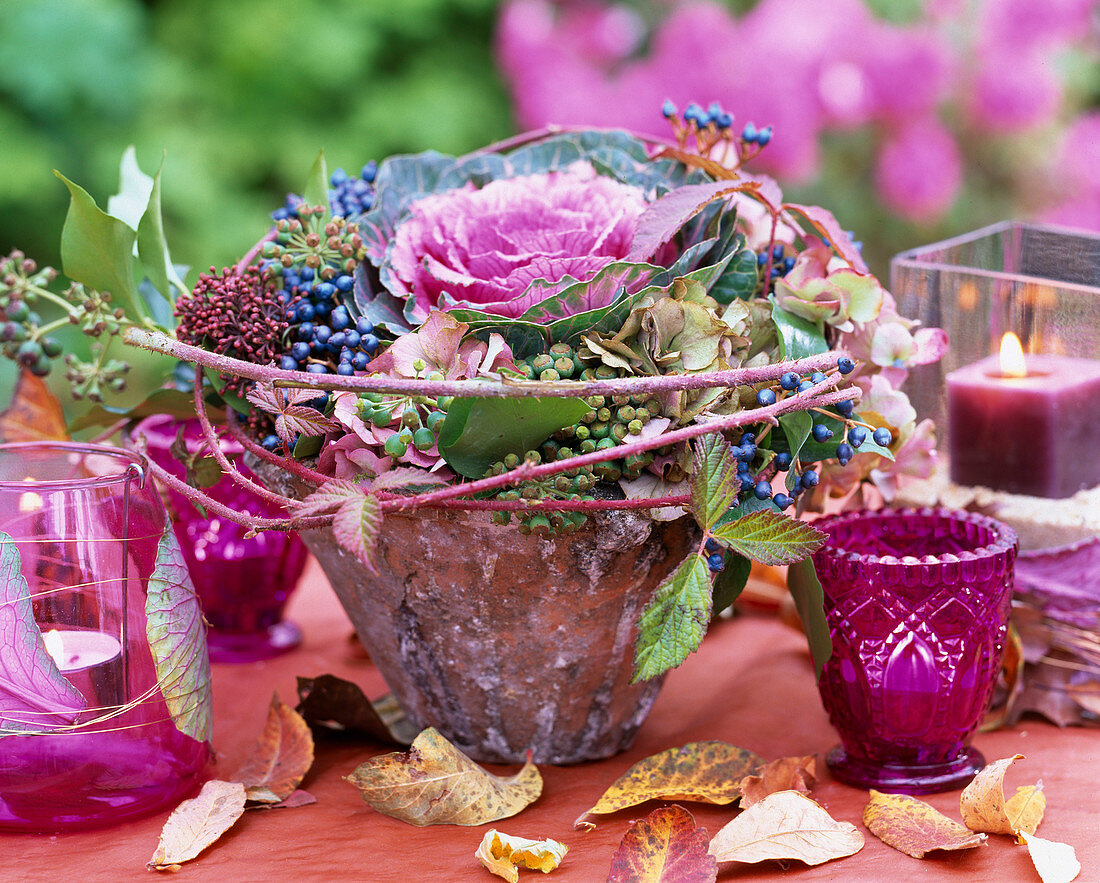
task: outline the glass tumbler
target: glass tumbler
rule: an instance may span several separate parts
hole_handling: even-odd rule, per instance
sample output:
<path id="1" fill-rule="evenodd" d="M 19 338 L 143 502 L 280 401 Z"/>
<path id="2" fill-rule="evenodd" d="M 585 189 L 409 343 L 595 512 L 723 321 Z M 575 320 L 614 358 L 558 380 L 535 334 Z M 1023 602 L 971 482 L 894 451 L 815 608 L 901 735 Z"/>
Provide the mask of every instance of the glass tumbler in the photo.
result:
<path id="1" fill-rule="evenodd" d="M 250 537 L 245 528 L 225 519 L 207 516 L 181 494 L 168 490 L 167 503 L 210 629 L 207 637 L 212 662 L 251 662 L 269 658 L 297 647 L 303 638 L 297 624 L 283 618 L 287 604 L 310 554 L 295 532 L 265 531 Z M 189 453 L 198 452 L 203 441 L 198 419 L 181 421 L 162 415 L 142 420 L 133 434 L 146 437 L 148 457 L 183 481 L 185 474 L 183 466 L 169 451 L 181 427 Z M 286 514 L 281 508 L 260 499 L 226 476 L 204 493 L 233 509 L 261 516 L 280 517 Z M 252 475 L 241 460 L 242 448 L 231 440 L 222 438 L 221 448 L 246 477 Z"/>
<path id="2" fill-rule="evenodd" d="M 164 508 L 140 457 L 126 450 L 83 444 L 46 442 L 0 445 L 0 830 L 51 832 L 99 826 L 153 813 L 196 791 L 210 763 L 210 675 L 201 612 Z"/>
<path id="3" fill-rule="evenodd" d="M 964 785 L 986 763 L 980 753 L 967 743 L 988 709 L 1004 650 L 1010 611 L 1017 540 L 1013 529 L 980 514 L 939 509 L 856 511 L 825 518 L 815 523 L 829 538 L 813 559 L 822 590 L 834 650 L 818 681 L 822 702 L 843 743 L 828 754 L 827 763 L 838 778 L 857 787 L 912 794 L 947 790 Z"/>

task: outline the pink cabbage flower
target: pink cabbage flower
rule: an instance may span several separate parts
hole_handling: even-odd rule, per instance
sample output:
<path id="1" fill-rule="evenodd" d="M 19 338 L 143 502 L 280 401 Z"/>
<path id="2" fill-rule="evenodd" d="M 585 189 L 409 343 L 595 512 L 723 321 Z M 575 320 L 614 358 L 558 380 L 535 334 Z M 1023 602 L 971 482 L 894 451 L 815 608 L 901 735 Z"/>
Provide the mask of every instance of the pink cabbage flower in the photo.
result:
<path id="1" fill-rule="evenodd" d="M 388 257 L 399 294 L 415 298 L 414 320 L 424 320 L 432 309 L 463 307 L 513 319 L 574 281 L 587 281 L 613 262 L 628 257 L 633 241 L 637 219 L 647 205 L 641 189 L 598 174 L 588 163 L 577 162 L 566 170 L 495 180 L 476 190 L 473 185 L 424 197 L 411 205 L 409 217 L 396 228 Z"/>

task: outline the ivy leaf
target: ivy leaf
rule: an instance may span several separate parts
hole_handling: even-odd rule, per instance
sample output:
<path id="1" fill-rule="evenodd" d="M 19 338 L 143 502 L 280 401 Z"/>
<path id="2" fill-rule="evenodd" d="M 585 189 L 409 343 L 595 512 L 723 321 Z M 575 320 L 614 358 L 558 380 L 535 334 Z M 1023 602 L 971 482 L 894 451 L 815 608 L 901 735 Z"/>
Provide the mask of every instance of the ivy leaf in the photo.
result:
<path id="1" fill-rule="evenodd" d="M 712 593 L 712 616 L 716 615 L 732 605 L 740 595 L 747 583 L 751 568 L 751 560 L 737 553 L 730 553 L 723 569 L 715 575 Z"/>
<path id="2" fill-rule="evenodd" d="M 700 645 L 709 623 L 711 612 L 711 586 L 708 568 L 704 557 L 699 554 L 692 554 L 682 562 L 667 580 L 659 586 L 652 601 L 643 613 L 638 623 L 638 635 L 635 648 L 635 668 L 632 683 L 651 679 L 679 665 Z"/>
<path id="3" fill-rule="evenodd" d="M 201 608 L 182 552 L 170 521 L 166 518 L 164 531 L 159 542 L 154 570 L 149 580 L 146 601 L 147 635 L 161 691 L 173 722 L 179 731 L 201 742 L 210 741 L 212 727 L 210 693 L 211 683 L 205 631 Z"/>
<path id="4" fill-rule="evenodd" d="M 321 205 L 325 207 L 326 212 L 330 212 L 328 193 L 329 179 L 324 150 L 322 149 L 318 154 L 311 168 L 306 182 L 303 188 L 303 198 L 306 204 L 313 206 Z"/>
<path id="5" fill-rule="evenodd" d="M 451 404 L 438 436 L 438 450 L 448 464 L 458 473 L 469 478 L 481 478 L 492 463 L 502 460 L 509 452 L 521 456 L 547 439 L 553 432 L 573 424 L 592 409 L 582 400 L 573 398 L 457 398 Z"/>
<path id="6" fill-rule="evenodd" d="M 63 268 L 66 275 L 92 289 L 111 293 L 114 306 L 122 308 L 131 318 L 145 318 L 148 313 L 138 293 L 134 278 L 134 250 L 136 234 L 126 223 L 102 211 L 91 196 L 81 187 L 55 171 L 55 175 L 65 183 L 71 194 L 70 204 L 62 232 L 61 249 Z"/>
<path id="7" fill-rule="evenodd" d="M 824 599 L 823 590 L 817 576 L 812 558 L 807 558 L 789 566 L 787 576 L 788 588 L 796 606 L 814 663 L 817 677 L 820 678 L 823 667 L 831 655 L 833 649 L 829 627 L 824 612 Z"/>
<path id="8" fill-rule="evenodd" d="M 736 300 L 748 300 L 752 297 L 759 279 L 759 270 L 755 253 L 742 243 L 742 247 L 732 258 L 719 278 L 708 291 L 709 295 L 722 304 L 728 304 Z"/>
<path id="9" fill-rule="evenodd" d="M 772 295 L 772 319 L 779 333 L 779 345 L 781 360 L 796 360 L 827 352 L 829 348 L 822 331 L 817 325 L 803 318 L 788 312 L 780 307 Z"/>
<path id="10" fill-rule="evenodd" d="M 693 473 L 691 479 L 692 510 L 697 521 L 704 530 L 710 531 L 726 511 L 736 502 L 740 483 L 736 473 L 735 459 L 728 441 L 719 433 L 709 433 L 698 438 L 693 446 Z"/>
<path id="11" fill-rule="evenodd" d="M 375 560 L 376 544 L 382 521 L 382 511 L 378 498 L 360 493 L 359 499 L 348 499 L 336 512 L 333 523 L 335 538 L 342 547 L 356 555 L 368 568 L 372 573 L 377 574 L 378 570 Z"/>
<path id="12" fill-rule="evenodd" d="M 20 551 L 9 534 L 0 531 L 0 647 L 4 648 L 0 656 L 0 736 L 22 731 L 49 730 L 50 723 L 71 724 L 87 704 L 83 696 L 61 673 L 54 659 L 47 651 L 41 631 L 35 620 L 28 584 L 21 571 Z"/>
<path id="13" fill-rule="evenodd" d="M 746 557 L 770 565 L 792 564 L 810 555 L 824 544 L 826 536 L 810 525 L 773 511 L 762 510 L 721 525 L 714 532 L 714 537 Z"/>

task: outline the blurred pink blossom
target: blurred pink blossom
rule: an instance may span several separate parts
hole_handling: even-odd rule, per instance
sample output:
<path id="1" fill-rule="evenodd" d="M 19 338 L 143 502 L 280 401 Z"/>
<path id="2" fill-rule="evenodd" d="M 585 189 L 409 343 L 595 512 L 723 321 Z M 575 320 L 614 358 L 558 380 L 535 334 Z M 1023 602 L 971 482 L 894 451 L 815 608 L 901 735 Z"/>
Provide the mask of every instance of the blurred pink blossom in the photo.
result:
<path id="1" fill-rule="evenodd" d="M 875 167 L 875 181 L 883 202 L 903 216 L 915 220 L 931 221 L 948 210 L 957 193 L 962 179 L 962 160 L 958 146 L 952 134 L 933 116 L 905 122 L 890 133 L 883 144 Z"/>
<path id="2" fill-rule="evenodd" d="M 1041 125 L 1052 120 L 1061 104 L 1062 91 L 1053 56 L 1039 48 L 1025 48 L 998 45 L 979 51 L 973 86 L 968 98 L 968 109 L 977 124 L 994 132 L 1010 132 Z"/>

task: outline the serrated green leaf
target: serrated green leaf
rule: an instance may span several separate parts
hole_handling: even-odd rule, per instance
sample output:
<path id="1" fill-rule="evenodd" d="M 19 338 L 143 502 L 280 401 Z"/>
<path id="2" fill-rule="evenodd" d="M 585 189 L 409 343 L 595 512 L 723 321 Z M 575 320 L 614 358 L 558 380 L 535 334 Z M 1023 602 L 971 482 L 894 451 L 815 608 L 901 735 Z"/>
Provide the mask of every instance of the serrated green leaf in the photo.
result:
<path id="1" fill-rule="evenodd" d="M 501 460 L 510 452 L 522 457 L 526 451 L 536 448 L 554 432 L 573 424 L 592 409 L 583 400 L 571 398 L 455 398 L 450 406 L 438 437 L 438 450 L 448 464 L 458 473 L 469 478 L 482 478 L 491 464 Z"/>
<path id="2" fill-rule="evenodd" d="M 666 581 L 659 586 L 653 599 L 641 616 L 638 625 L 633 682 L 652 679 L 679 665 L 699 647 L 710 620 L 711 612 L 711 591 L 710 572 L 703 555 L 695 553 L 683 561 Z"/>
<path id="3" fill-rule="evenodd" d="M 734 603 L 746 586 L 751 568 L 751 561 L 738 553 L 732 552 L 727 557 L 724 568 L 715 575 L 712 593 L 712 616 L 716 616 Z"/>
<path id="4" fill-rule="evenodd" d="M 713 533 L 717 539 L 748 558 L 770 565 L 790 564 L 801 560 L 818 549 L 825 542 L 826 536 L 811 525 L 783 515 L 776 511 L 762 510 L 718 526 Z"/>
<path id="5" fill-rule="evenodd" d="M 772 319 L 779 333 L 779 341 L 780 355 L 783 360 L 796 360 L 827 352 L 829 348 L 822 331 L 816 324 L 786 311 L 776 304 L 773 295 L 770 299 L 772 303 Z"/>
<path id="6" fill-rule="evenodd" d="M 333 523 L 334 534 L 337 541 L 341 546 L 356 556 L 374 574 L 379 573 L 375 559 L 377 539 L 382 525 L 382 510 L 378 498 L 370 495 L 363 495 L 348 500 L 337 510 Z"/>
<path id="7" fill-rule="evenodd" d="M 696 520 L 704 530 L 710 530 L 736 501 L 739 490 L 740 481 L 737 477 L 735 459 L 728 441 L 719 433 L 709 433 L 698 438 L 693 445 L 693 473 L 691 479 L 692 510 Z"/>
<path id="8" fill-rule="evenodd" d="M 147 635 L 161 691 L 173 722 L 179 731 L 201 742 L 209 741 L 212 729 L 210 670 L 207 651 L 205 627 L 200 606 L 187 566 L 170 521 L 166 518 L 153 573 L 148 582 L 146 603 Z"/>
<path id="9" fill-rule="evenodd" d="M 812 557 L 790 565 L 787 576 L 788 586 L 805 632 L 818 679 L 821 674 L 824 665 L 832 653 L 832 643 L 829 628 L 824 611 L 824 601 L 823 590 L 817 576 Z"/>
<path id="10" fill-rule="evenodd" d="M 132 318 L 139 319 L 147 316 L 147 312 L 138 292 L 134 277 L 134 250 L 136 234 L 126 223 L 102 211 L 88 192 L 55 170 L 55 175 L 63 181 L 70 191 L 71 198 L 62 233 L 61 248 L 63 270 L 69 278 L 95 290 L 110 292 L 115 306 L 120 307 Z"/>
<path id="11" fill-rule="evenodd" d="M 780 511 L 775 505 L 772 499 L 760 500 L 750 493 L 748 496 L 738 501 L 737 505 L 729 508 L 718 521 L 718 526 L 733 522 L 753 513 L 764 511 L 779 513 Z"/>
<path id="12" fill-rule="evenodd" d="M 328 185 L 329 181 L 324 149 L 321 149 L 318 154 L 311 168 L 303 189 L 303 200 L 310 206 L 323 205 L 329 211 Z"/>
<path id="13" fill-rule="evenodd" d="M 350 500 L 357 501 L 365 495 L 365 491 L 361 485 L 346 479 L 331 479 L 295 505 L 295 514 L 299 517 L 304 517 L 329 513 L 339 508 Z"/>

